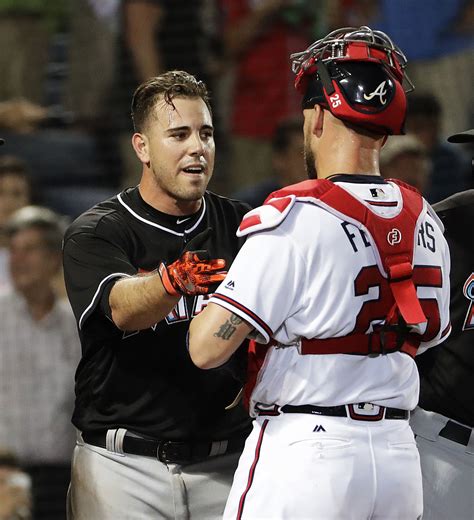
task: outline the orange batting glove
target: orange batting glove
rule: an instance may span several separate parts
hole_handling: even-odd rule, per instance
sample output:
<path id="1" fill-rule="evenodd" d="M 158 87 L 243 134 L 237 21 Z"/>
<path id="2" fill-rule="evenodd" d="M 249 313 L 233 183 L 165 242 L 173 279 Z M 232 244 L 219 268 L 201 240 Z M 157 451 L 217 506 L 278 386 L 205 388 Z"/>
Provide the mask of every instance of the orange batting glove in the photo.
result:
<path id="1" fill-rule="evenodd" d="M 224 259 L 206 259 L 207 251 L 187 251 L 182 254 L 180 258 L 168 266 L 162 262 L 159 266 L 158 270 L 164 287 L 167 293 L 174 296 L 185 295 L 205 294 L 209 292 L 209 286 L 222 281 L 228 272 L 222 271 L 226 263 Z"/>

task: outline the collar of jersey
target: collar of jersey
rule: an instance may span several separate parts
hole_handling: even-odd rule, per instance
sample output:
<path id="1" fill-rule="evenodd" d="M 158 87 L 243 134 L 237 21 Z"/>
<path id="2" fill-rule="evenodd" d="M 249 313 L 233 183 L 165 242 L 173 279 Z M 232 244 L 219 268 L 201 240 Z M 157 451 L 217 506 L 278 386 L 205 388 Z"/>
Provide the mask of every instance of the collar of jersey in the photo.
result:
<path id="1" fill-rule="evenodd" d="M 202 199 L 202 205 L 198 212 L 189 216 L 189 221 L 185 222 L 190 226 L 183 229 L 183 224 L 177 224 L 176 222 L 179 217 L 164 213 L 154 208 L 145 202 L 142 198 L 137 187 L 123 191 L 117 195 L 118 201 L 133 217 L 142 222 L 166 232 L 178 236 L 183 236 L 190 233 L 199 226 L 206 212 L 206 201 L 204 196 Z M 180 219 L 185 219 L 188 217 L 184 216 Z"/>
<path id="2" fill-rule="evenodd" d="M 382 184 L 387 184 L 387 181 L 382 177 L 378 175 L 358 174 L 333 174 L 327 178 L 332 182 L 340 182 L 359 183 Z"/>

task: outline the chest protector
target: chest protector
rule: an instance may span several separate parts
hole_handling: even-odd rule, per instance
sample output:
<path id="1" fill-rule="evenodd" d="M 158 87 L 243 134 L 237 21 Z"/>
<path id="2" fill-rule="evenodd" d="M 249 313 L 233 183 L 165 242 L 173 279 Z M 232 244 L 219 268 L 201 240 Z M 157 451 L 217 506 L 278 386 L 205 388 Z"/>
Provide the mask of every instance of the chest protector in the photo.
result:
<path id="1" fill-rule="evenodd" d="M 423 324 L 427 321 L 416 292 L 412 276 L 416 226 L 420 216 L 426 211 L 422 197 L 417 190 L 397 180 L 390 180 L 399 186 L 403 203 L 401 211 L 392 218 L 381 217 L 347 191 L 329 180 L 319 179 L 304 182 L 272 193 L 266 202 L 275 204 L 275 200 L 292 196 L 318 205 L 342 219 L 351 223 L 367 232 L 375 254 L 380 272 L 387 279 L 394 302 L 383 324 L 374 328 L 373 332 L 367 334 L 353 333 L 343 337 L 320 339 L 301 338 L 301 354 L 333 354 L 337 353 L 362 355 L 379 354 L 401 351 L 414 357 L 420 343 L 419 335 L 410 332 L 410 326 Z"/>

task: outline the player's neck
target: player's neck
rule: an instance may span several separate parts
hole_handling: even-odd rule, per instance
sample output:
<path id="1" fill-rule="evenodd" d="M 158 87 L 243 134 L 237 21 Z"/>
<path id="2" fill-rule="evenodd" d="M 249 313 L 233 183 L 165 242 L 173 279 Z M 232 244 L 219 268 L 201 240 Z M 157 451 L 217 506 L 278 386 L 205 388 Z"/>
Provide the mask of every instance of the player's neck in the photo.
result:
<path id="1" fill-rule="evenodd" d="M 375 175 L 380 176 L 379 161 L 379 153 L 377 149 L 360 147 L 343 147 L 336 145 L 332 151 L 328 150 L 324 153 L 317 156 L 316 163 L 318 178 L 326 178 L 338 173 Z"/>

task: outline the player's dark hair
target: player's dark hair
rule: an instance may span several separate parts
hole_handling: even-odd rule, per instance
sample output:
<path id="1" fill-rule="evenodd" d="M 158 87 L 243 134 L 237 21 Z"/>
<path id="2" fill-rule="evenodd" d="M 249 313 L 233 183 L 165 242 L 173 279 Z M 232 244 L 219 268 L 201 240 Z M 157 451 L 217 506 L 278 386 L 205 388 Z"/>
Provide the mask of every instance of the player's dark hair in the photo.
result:
<path id="1" fill-rule="evenodd" d="M 174 108 L 173 98 L 201 98 L 205 103 L 212 115 L 209 92 L 204 82 L 199 80 L 194 76 L 184 71 L 178 70 L 172 70 L 151 78 L 138 86 L 133 95 L 131 107 L 131 115 L 135 131 L 139 132 L 143 131 L 147 121 L 156 103 L 157 99 L 162 96 L 166 102 Z"/>
<path id="2" fill-rule="evenodd" d="M 45 207 L 39 206 L 27 206 L 16 211 L 7 222 L 5 228 L 5 233 L 10 238 L 20 231 L 31 229 L 37 229 L 41 231 L 45 245 L 49 249 L 53 251 L 60 251 L 62 247 L 62 242 L 66 228 L 68 223 L 66 218 Z"/>
<path id="3" fill-rule="evenodd" d="M 292 136 L 297 133 L 302 135 L 303 122 L 302 118 L 298 116 L 299 117 L 292 117 L 281 120 L 278 124 L 274 132 L 272 139 L 272 149 L 274 153 L 281 153 L 287 150 L 291 142 Z"/>

